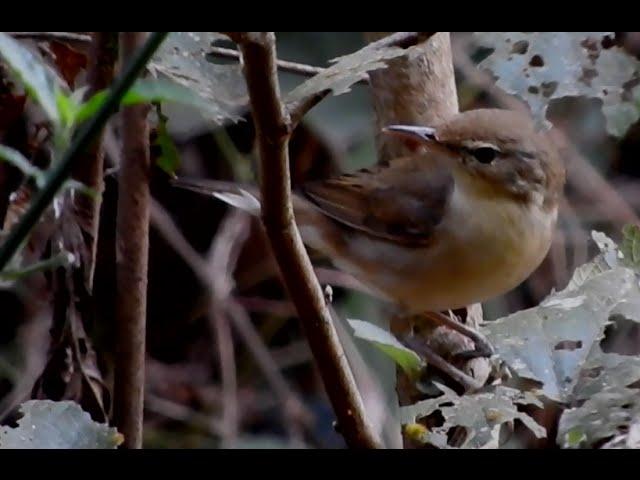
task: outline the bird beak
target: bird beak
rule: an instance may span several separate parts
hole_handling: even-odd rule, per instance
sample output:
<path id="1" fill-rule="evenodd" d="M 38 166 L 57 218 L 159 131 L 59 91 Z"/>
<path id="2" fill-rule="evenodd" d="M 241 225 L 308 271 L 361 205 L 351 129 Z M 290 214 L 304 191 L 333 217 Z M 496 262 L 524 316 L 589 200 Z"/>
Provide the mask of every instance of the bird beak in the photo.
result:
<path id="1" fill-rule="evenodd" d="M 432 142 L 437 141 L 435 128 L 404 125 L 390 125 L 382 129 L 382 132 L 388 134 L 397 135 L 419 141 L 431 143 Z"/>

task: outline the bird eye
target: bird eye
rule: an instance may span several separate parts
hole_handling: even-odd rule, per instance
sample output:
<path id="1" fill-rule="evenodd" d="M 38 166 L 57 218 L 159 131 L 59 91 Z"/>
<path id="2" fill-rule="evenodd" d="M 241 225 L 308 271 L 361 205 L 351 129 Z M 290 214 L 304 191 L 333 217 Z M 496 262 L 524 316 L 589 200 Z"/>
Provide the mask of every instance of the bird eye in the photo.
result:
<path id="1" fill-rule="evenodd" d="M 471 151 L 472 155 L 481 163 L 486 164 L 490 163 L 495 159 L 499 152 L 495 149 L 490 147 L 481 147 L 475 149 Z"/>

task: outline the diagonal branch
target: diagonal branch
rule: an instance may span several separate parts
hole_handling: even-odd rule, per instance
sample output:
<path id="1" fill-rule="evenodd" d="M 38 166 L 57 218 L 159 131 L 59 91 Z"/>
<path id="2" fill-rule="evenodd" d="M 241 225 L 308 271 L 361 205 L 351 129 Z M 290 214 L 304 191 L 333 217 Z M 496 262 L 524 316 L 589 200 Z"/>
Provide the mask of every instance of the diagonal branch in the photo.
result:
<path id="1" fill-rule="evenodd" d="M 420 43 L 425 42 L 437 32 L 397 32 L 370 44 L 365 48 L 379 49 L 391 47 L 399 47 L 405 49 Z M 286 107 L 290 117 L 290 122 L 292 129 L 296 127 L 306 113 L 331 93 L 331 89 L 327 89 L 322 91 L 288 104 Z"/>
<path id="2" fill-rule="evenodd" d="M 260 155 L 262 207 L 262 220 L 284 282 L 300 318 L 328 395 L 338 419 L 339 427 L 348 445 L 355 448 L 381 448 L 381 442 L 367 418 L 361 397 L 334 326 L 321 289 L 295 223 L 291 201 L 288 144 L 291 128 L 290 120 L 281 101 L 277 76 L 275 45 L 275 35 L 271 32 L 242 32 L 229 35 L 238 43 L 244 60 L 244 72 L 247 83 L 257 135 Z"/>

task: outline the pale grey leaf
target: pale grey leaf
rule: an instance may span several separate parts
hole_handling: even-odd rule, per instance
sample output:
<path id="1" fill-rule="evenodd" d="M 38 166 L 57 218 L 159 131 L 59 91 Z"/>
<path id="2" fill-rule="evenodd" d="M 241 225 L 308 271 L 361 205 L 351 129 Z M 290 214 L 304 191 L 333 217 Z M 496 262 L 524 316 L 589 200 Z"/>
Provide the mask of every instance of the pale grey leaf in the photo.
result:
<path id="1" fill-rule="evenodd" d="M 190 89 L 201 97 L 202 102 L 206 102 L 207 107 L 202 110 L 204 115 L 210 120 L 217 124 L 238 120 L 240 111 L 248 102 L 246 84 L 239 65 L 224 65 L 212 63 L 208 57 L 213 42 L 226 38 L 217 32 L 172 32 L 163 43 L 154 57 L 150 65 L 151 69 L 164 75 L 171 80 Z"/>
<path id="2" fill-rule="evenodd" d="M 578 289 L 567 289 L 554 295 L 547 300 L 545 305 L 522 311 L 484 325 L 481 329 L 496 349 L 499 356 L 520 376 L 542 382 L 544 394 L 554 400 L 565 401 L 571 396 L 578 380 L 578 376 L 592 349 L 600 340 L 613 309 L 621 301 L 640 297 L 640 288 L 633 272 L 625 268 L 616 268 L 587 278 Z M 585 300 L 571 309 L 564 308 L 564 302 L 572 303 L 577 296 L 583 296 Z"/>
<path id="3" fill-rule="evenodd" d="M 475 32 L 474 37 L 480 45 L 493 49 L 493 53 L 479 64 L 480 68 L 490 70 L 497 79 L 497 85 L 507 92 L 518 96 L 528 103 L 535 118 L 541 125 L 547 125 L 546 111 L 550 101 L 557 98 L 583 96 L 601 99 L 609 133 L 619 136 L 623 135 L 631 124 L 637 120 L 640 115 L 638 104 L 640 89 L 637 85 L 640 77 L 640 62 L 613 44 L 614 32 Z"/>
<path id="4" fill-rule="evenodd" d="M 429 415 L 439 410 L 445 420 L 442 426 L 436 427 L 429 432 L 424 440 L 441 448 L 447 448 L 446 441 L 446 433 L 450 428 L 459 426 L 467 428 L 468 432 L 467 438 L 461 448 L 498 448 L 500 428 L 505 423 L 519 420 L 539 438 L 546 436 L 546 430 L 526 414 L 517 410 L 517 404 L 533 404 L 541 407 L 540 401 L 531 393 L 521 392 L 512 388 L 499 386 L 492 392 L 486 392 L 460 396 L 444 385 L 436 384 L 443 394 L 439 397 L 418 402 L 412 405 L 401 408 L 401 423 L 406 424 L 414 423 L 421 418 Z M 445 442 L 440 441 L 444 438 Z"/>
<path id="5" fill-rule="evenodd" d="M 603 352 L 600 346 L 597 343 L 592 349 L 589 356 L 582 367 L 579 377 L 572 396 L 573 400 L 580 400 L 587 399 L 595 395 L 599 392 L 615 388 L 619 389 L 631 385 L 640 380 L 640 357 Z"/>
<path id="6" fill-rule="evenodd" d="M 94 422 L 90 417 L 88 413 L 83 411 L 77 403 L 70 401 L 30 400 L 21 405 L 20 411 L 23 415 L 16 428 L 0 426 L 0 449 L 115 449 L 122 441 L 122 437 L 115 428 Z"/>
<path id="7" fill-rule="evenodd" d="M 558 428 L 557 443 L 564 448 L 587 448 L 602 440 L 608 439 L 627 431 L 630 425 L 640 421 L 640 396 L 638 390 L 625 388 L 612 388 L 597 393 L 587 400 L 579 407 L 565 410 L 560 419 Z"/>
<path id="8" fill-rule="evenodd" d="M 636 421 L 630 425 L 627 432 L 617 436 L 602 446 L 603 449 L 640 449 L 640 421 Z"/>
<path id="9" fill-rule="evenodd" d="M 368 72 L 385 68 L 389 60 L 407 55 L 411 58 L 420 54 L 426 47 L 423 42 L 405 49 L 398 47 L 382 46 L 372 43 L 353 53 L 332 60 L 333 65 L 308 80 L 304 82 L 286 95 L 286 103 L 292 103 L 320 93 L 329 90 L 335 95 L 340 95 L 348 92 L 355 83 L 368 78 Z"/>

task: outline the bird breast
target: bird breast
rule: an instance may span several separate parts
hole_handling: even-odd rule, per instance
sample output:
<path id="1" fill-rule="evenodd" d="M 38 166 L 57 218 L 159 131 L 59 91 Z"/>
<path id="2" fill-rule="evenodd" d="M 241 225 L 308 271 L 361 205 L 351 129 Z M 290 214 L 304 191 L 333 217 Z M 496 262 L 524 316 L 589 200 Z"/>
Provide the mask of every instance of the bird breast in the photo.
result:
<path id="1" fill-rule="evenodd" d="M 384 297 L 402 304 L 409 312 L 434 311 L 460 308 L 498 296 L 514 288 L 528 277 L 540 264 L 548 252 L 557 215 L 557 210 L 545 211 L 538 202 L 524 203 L 503 197 L 489 198 L 472 196 L 456 188 L 453 194 L 448 212 L 434 235 L 433 243 L 423 248 L 411 248 L 357 234 L 352 237 L 348 254 L 334 259 L 338 267 L 347 271 Z"/>

